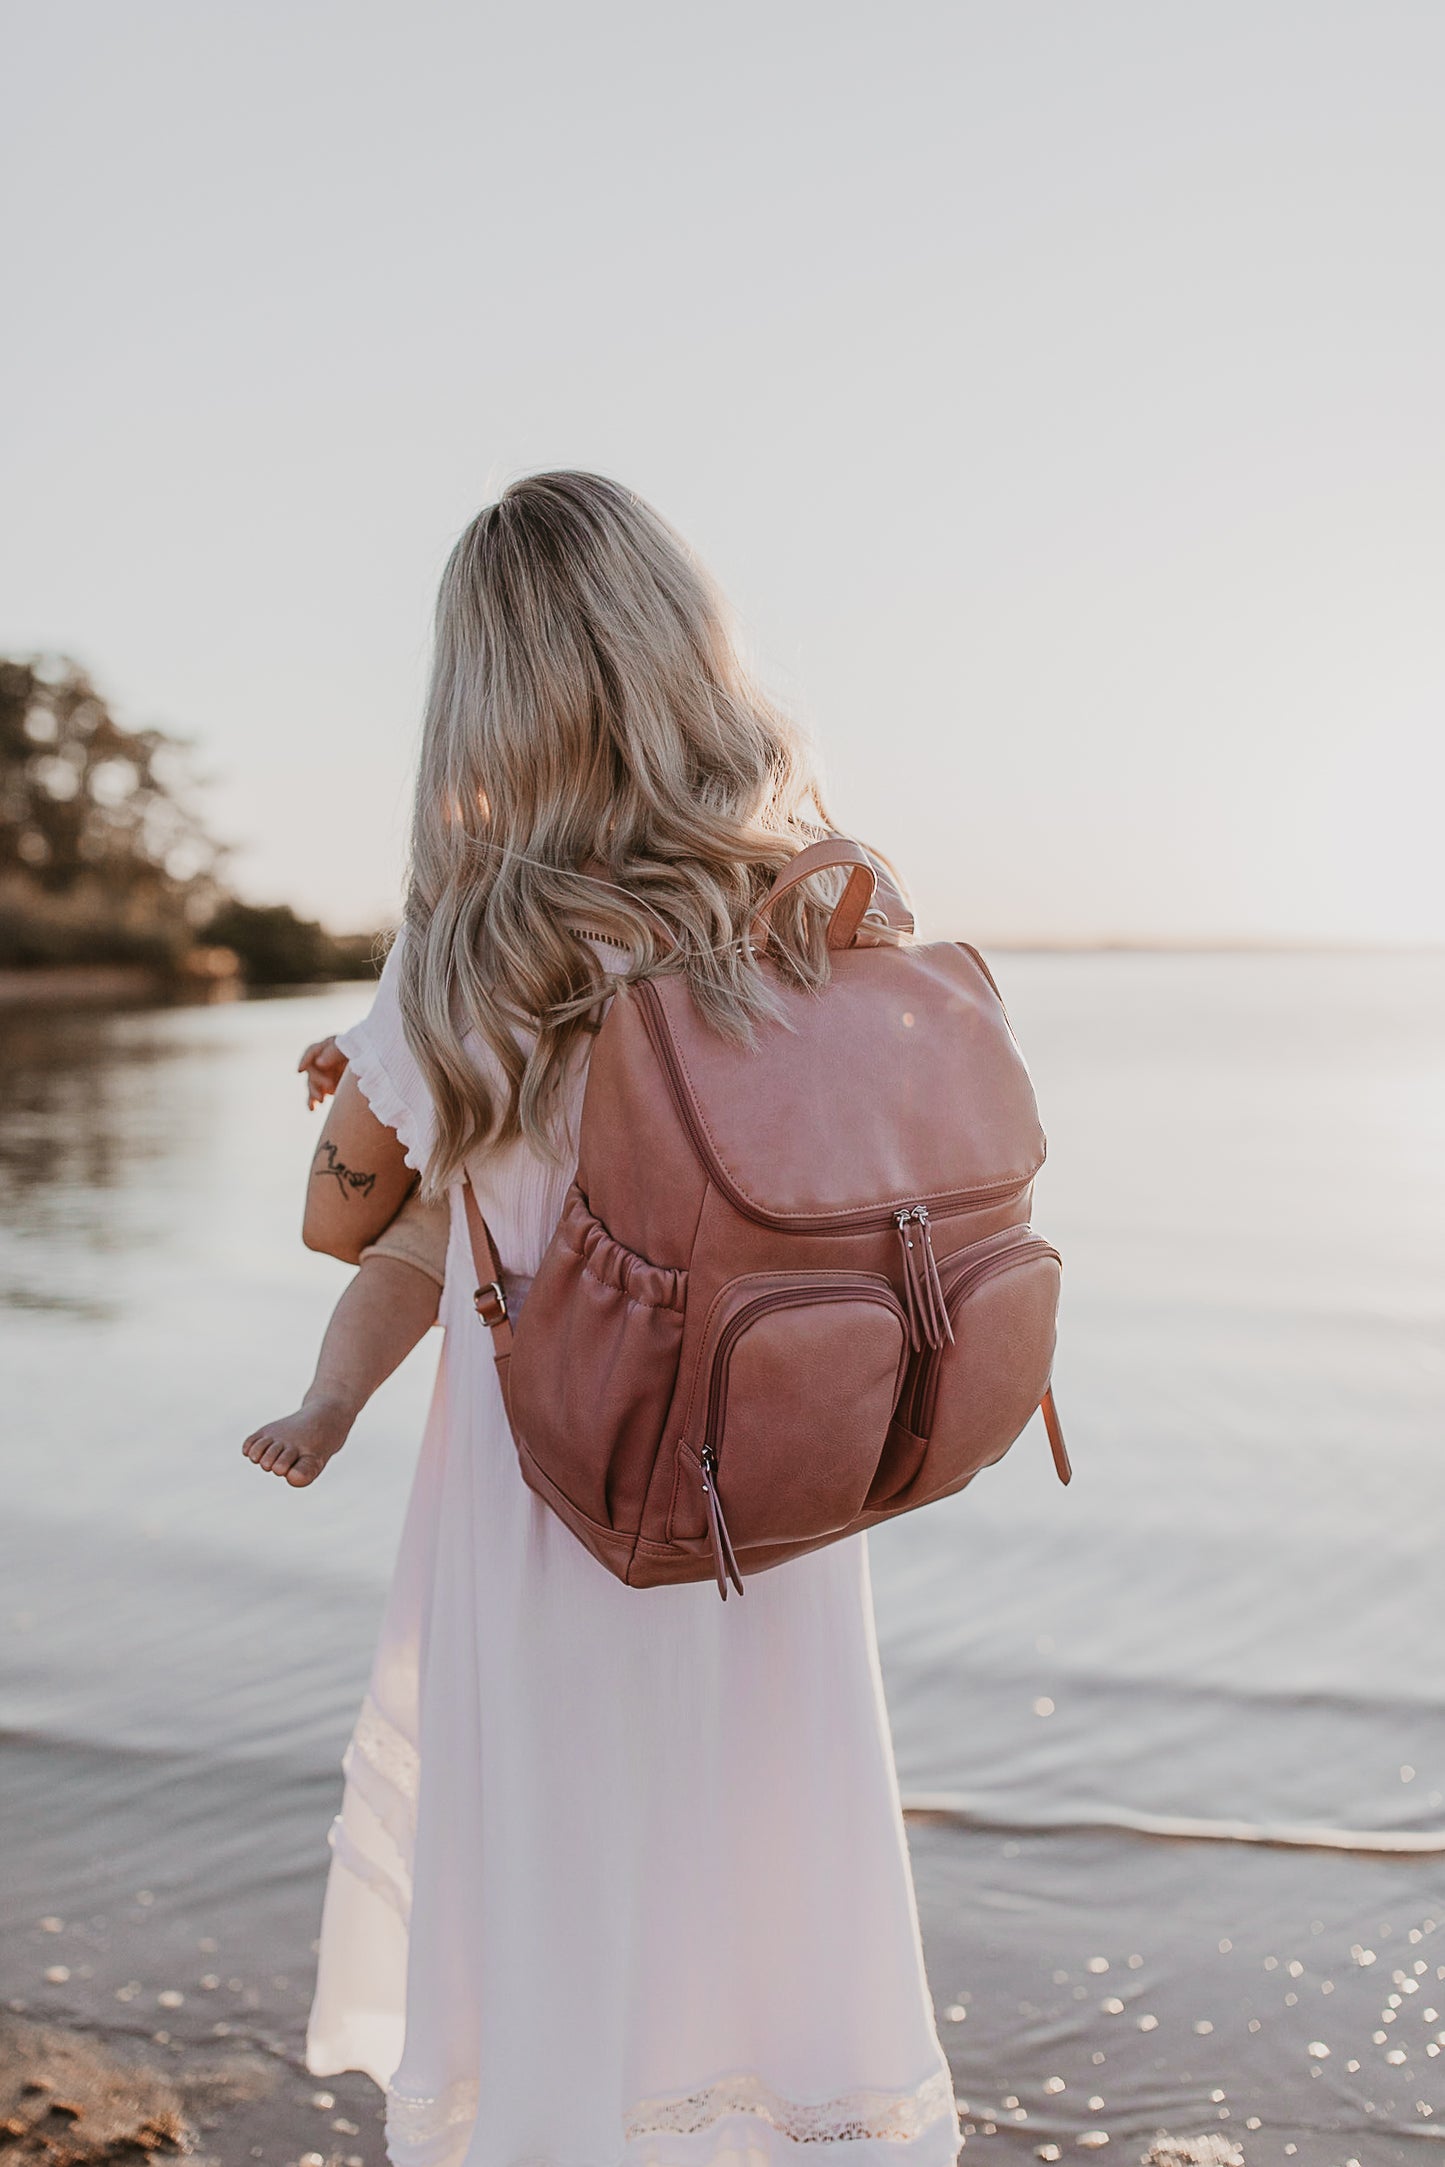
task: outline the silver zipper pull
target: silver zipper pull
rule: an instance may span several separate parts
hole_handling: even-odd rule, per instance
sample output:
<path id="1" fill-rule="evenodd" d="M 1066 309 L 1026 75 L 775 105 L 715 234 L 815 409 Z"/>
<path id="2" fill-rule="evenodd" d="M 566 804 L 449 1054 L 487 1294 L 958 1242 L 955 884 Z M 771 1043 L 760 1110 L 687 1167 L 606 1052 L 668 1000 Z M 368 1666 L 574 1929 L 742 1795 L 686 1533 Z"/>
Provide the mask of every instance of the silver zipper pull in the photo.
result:
<path id="1" fill-rule="evenodd" d="M 895 1211 L 894 1218 L 901 1249 L 903 1294 L 906 1322 L 910 1347 L 915 1352 L 920 1350 L 924 1342 L 921 1320 L 920 1288 L 914 1242 L 909 1230 L 915 1215 L 912 1206 Z"/>
<path id="2" fill-rule="evenodd" d="M 712 1445 L 705 1445 L 700 1455 L 703 1489 L 708 1512 L 710 1540 L 718 1589 L 721 1599 L 727 1601 L 729 1579 L 740 1596 L 744 1593 L 743 1582 L 730 1538 L 717 1489 L 717 1455 Z"/>
<path id="3" fill-rule="evenodd" d="M 923 1270 L 924 1305 L 928 1320 L 925 1326 L 925 1335 L 934 1349 L 941 1349 L 945 1342 L 952 1343 L 954 1336 L 948 1314 L 941 1277 L 931 1235 L 930 1216 L 926 1208 L 920 1205 L 916 1209 L 915 1216 L 920 1227 Z"/>

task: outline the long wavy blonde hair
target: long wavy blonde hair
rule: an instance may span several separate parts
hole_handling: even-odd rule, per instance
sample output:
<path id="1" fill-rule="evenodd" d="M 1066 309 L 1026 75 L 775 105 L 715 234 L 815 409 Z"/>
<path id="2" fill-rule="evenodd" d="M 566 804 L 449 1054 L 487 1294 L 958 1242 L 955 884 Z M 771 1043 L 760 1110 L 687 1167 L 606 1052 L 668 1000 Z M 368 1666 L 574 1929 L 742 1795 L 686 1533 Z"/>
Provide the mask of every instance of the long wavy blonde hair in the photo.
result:
<path id="1" fill-rule="evenodd" d="M 677 535 L 639 498 L 610 480 L 582 472 L 549 472 L 514 483 L 478 515 L 456 544 L 441 581 L 417 789 L 399 990 L 406 1033 L 432 1092 L 438 1121 L 425 1187 L 434 1193 L 455 1177 L 468 1153 L 521 1135 L 551 1155 L 564 1148 L 559 1113 L 573 1058 L 616 980 L 576 928 L 628 951 L 622 974 L 680 973 L 717 1029 L 740 1039 L 778 1005 L 746 939 L 751 918 L 778 870 L 829 825 L 812 759 L 798 731 L 748 680 L 719 593 Z M 769 933 L 769 966 L 804 987 L 827 979 L 826 917 L 838 880 L 825 873 L 781 898 Z M 497 1057 L 504 1089 L 482 1077 L 464 1042 L 475 1031 Z"/>

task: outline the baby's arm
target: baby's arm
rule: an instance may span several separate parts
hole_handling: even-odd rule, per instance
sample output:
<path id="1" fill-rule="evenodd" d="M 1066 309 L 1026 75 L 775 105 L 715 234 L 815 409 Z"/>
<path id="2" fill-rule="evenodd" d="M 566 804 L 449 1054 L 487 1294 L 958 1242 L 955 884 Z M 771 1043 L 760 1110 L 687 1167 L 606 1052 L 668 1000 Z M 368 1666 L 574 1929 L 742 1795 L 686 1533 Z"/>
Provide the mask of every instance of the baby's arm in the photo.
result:
<path id="1" fill-rule="evenodd" d="M 246 1458 L 298 1487 L 312 1483 L 344 1443 L 361 1408 L 436 1321 L 444 1273 L 449 1212 L 445 1203 L 426 1204 L 413 1194 L 391 1224 L 363 1254 L 361 1265 L 334 1311 L 324 1338 L 313 1381 L 298 1412 L 259 1428 L 242 1446 Z"/>
<path id="2" fill-rule="evenodd" d="M 363 1406 L 437 1320 L 439 1287 L 427 1273 L 388 1255 L 376 1255 L 364 1260 L 335 1308 L 323 1340 L 313 1380 L 297 1412 L 264 1425 L 244 1441 L 243 1452 L 256 1465 L 298 1487 L 310 1485 L 344 1443 Z"/>

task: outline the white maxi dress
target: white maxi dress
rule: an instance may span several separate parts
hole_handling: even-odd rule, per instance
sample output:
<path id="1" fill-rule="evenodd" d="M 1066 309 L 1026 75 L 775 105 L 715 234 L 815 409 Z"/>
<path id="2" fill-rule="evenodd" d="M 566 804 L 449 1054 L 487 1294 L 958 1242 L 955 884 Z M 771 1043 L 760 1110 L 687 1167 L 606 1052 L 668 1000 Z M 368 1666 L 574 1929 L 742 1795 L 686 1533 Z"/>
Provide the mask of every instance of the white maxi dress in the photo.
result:
<path id="1" fill-rule="evenodd" d="M 368 1693 L 346 1755 L 343 1806 L 335 1823 L 307 2055 L 312 2073 L 366 2070 L 387 2093 L 387 2151 L 398 2167 L 779 2167 L 948 2167 L 960 2145 L 955 2104 L 927 1987 L 875 1639 L 865 1537 L 858 1535 L 748 1580 L 745 1599 L 721 1603 L 712 1583 L 635 1590 L 616 1581 L 522 1483 L 494 1375 L 489 1336 L 471 1309 L 473 1279 L 457 1188 L 453 1193 L 440 1366 Z M 394 948 L 368 1016 L 340 1040 L 364 1095 L 419 1170 L 431 1145 L 433 1106 L 400 1024 Z M 570 1174 L 518 1143 L 469 1168 L 514 1291 L 523 1295 L 559 1216 Z"/>

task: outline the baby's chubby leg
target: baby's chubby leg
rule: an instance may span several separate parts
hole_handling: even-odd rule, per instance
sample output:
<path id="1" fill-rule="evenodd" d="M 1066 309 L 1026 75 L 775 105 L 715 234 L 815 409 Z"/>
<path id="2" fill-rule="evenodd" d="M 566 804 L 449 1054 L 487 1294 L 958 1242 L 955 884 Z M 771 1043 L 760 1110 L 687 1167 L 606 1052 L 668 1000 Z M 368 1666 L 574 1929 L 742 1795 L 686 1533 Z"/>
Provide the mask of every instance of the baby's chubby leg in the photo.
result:
<path id="1" fill-rule="evenodd" d="M 296 1412 L 261 1426 L 244 1441 L 243 1455 L 263 1470 L 284 1478 L 293 1487 L 309 1486 L 344 1443 L 361 1408 L 437 1320 L 440 1292 L 434 1276 L 388 1254 L 365 1257 L 336 1307 L 325 1334 L 312 1383 Z"/>

